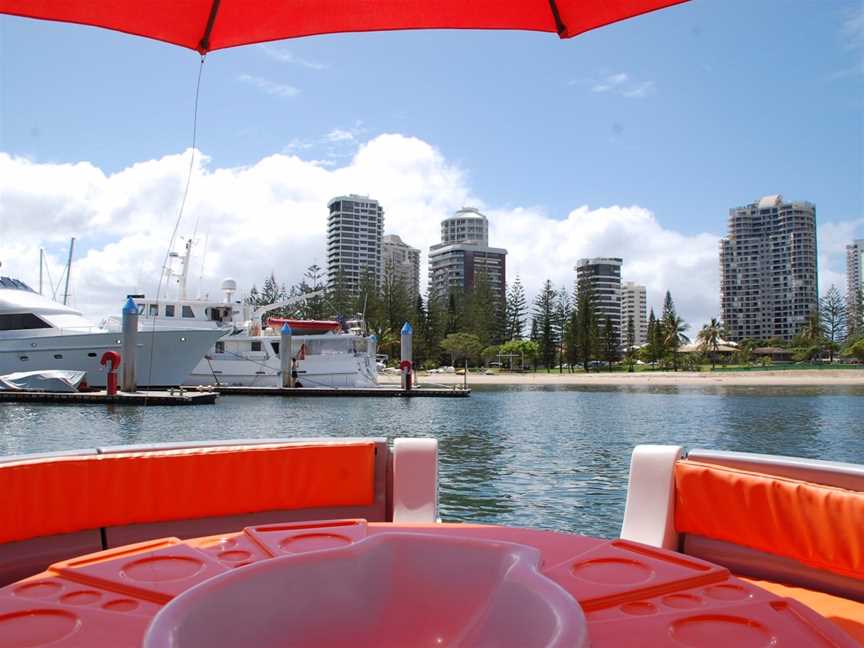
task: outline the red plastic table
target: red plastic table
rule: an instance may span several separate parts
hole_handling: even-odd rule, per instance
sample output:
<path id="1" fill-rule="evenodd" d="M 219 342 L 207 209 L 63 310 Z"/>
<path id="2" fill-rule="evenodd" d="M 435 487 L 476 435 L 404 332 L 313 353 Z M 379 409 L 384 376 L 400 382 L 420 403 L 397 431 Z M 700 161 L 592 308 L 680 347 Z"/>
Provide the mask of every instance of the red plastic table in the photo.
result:
<path id="1" fill-rule="evenodd" d="M 591 648 L 642 646 L 752 648 L 793 646 L 822 647 L 850 647 L 858 645 L 833 624 L 794 600 L 781 598 L 730 575 L 726 569 L 695 558 L 623 540 L 605 540 L 557 532 L 466 524 L 400 525 L 344 520 L 280 524 L 246 528 L 240 532 L 183 541 L 168 538 L 112 549 L 55 564 L 41 574 L 0 589 L 0 648 L 15 646 L 88 647 L 140 646 L 154 616 L 176 597 L 191 588 L 245 565 L 328 548 L 344 547 L 382 533 L 421 533 L 450 538 L 463 537 L 515 543 L 535 548 L 541 553 L 540 572 L 563 588 L 582 606 Z"/>

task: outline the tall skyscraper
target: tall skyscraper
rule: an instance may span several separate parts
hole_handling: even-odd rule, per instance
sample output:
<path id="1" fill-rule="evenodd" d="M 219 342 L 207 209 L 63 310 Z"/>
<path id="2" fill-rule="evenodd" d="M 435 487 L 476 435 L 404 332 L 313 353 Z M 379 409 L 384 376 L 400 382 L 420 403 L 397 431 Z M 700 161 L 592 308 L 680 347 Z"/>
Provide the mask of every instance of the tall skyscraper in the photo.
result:
<path id="1" fill-rule="evenodd" d="M 859 333 L 857 324 L 862 318 L 861 310 L 864 309 L 864 303 L 859 302 L 859 298 L 864 289 L 864 239 L 859 239 L 847 246 L 847 298 L 849 333 Z"/>
<path id="2" fill-rule="evenodd" d="M 380 286 L 383 268 L 382 257 L 382 244 L 384 212 L 378 201 L 364 196 L 351 195 L 335 197 L 328 202 L 329 212 L 327 238 L 328 270 L 328 287 L 333 288 L 339 280 L 343 289 L 350 295 L 358 294 L 360 286 L 368 275 L 374 279 L 376 286 Z"/>
<path id="3" fill-rule="evenodd" d="M 721 297 L 722 318 L 730 340 L 739 341 L 745 338 L 767 340 L 773 338 L 791 340 L 803 326 L 809 314 L 818 308 L 818 299 L 816 209 L 814 204 L 806 202 L 785 202 L 781 195 L 771 195 L 749 205 L 729 209 L 728 236 L 720 241 Z"/>
<path id="4" fill-rule="evenodd" d="M 633 343 L 640 346 L 647 343 L 647 308 L 646 287 L 632 282 L 624 282 L 621 287 L 621 342 L 626 346 L 629 327 L 629 321 L 632 320 L 634 337 Z"/>
<path id="5" fill-rule="evenodd" d="M 599 321 L 601 333 L 607 318 L 611 320 L 617 339 L 622 341 L 622 313 L 621 258 L 584 258 L 578 260 L 576 267 L 578 289 L 582 290 L 586 284 L 591 287 L 595 308 Z"/>
<path id="6" fill-rule="evenodd" d="M 429 284 L 430 292 L 434 297 L 445 298 L 454 287 L 467 291 L 474 288 L 476 278 L 480 273 L 484 273 L 491 288 L 499 297 L 501 306 L 505 303 L 506 280 L 506 250 L 488 246 L 488 236 L 489 228 L 487 218 L 475 208 L 465 207 L 443 220 L 441 226 L 441 243 L 431 246 L 429 254 Z"/>
<path id="7" fill-rule="evenodd" d="M 391 266 L 397 280 L 404 285 L 409 297 L 413 302 L 419 293 L 419 280 L 420 250 L 409 246 L 397 235 L 384 235 L 382 243 L 382 251 L 383 265 L 385 277 Z"/>

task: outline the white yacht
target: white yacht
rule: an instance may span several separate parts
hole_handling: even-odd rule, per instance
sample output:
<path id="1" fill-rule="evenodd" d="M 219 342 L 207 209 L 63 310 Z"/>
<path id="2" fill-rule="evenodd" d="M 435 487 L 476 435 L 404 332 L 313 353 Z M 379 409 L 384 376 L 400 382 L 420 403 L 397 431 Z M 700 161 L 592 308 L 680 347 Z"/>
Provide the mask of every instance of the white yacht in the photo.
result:
<path id="1" fill-rule="evenodd" d="M 177 284 L 176 298 L 147 299 L 142 295 L 131 295 L 138 307 L 140 331 L 160 331 L 168 328 L 175 329 L 222 331 L 222 336 L 187 376 L 184 385 L 281 386 L 280 336 L 278 328 L 287 321 L 294 331 L 292 338 L 292 357 L 297 359 L 297 378 L 303 387 L 369 387 L 377 384 L 376 343 L 374 336 L 367 336 L 361 319 L 348 321 L 344 327 L 337 321 L 267 320 L 267 314 L 319 295 L 315 292 L 256 308 L 234 297 L 238 286 L 232 278 L 222 281 L 223 299 L 191 298 L 187 295 L 186 283 L 192 240 L 186 242 L 184 255 L 172 253 L 171 258 L 180 264 L 179 271 L 169 273 L 169 280 Z M 120 317 L 110 317 L 102 323 L 108 330 L 121 331 Z"/>
<path id="2" fill-rule="evenodd" d="M 81 312 L 40 295 L 22 282 L 10 277 L 0 277 L 0 375 L 21 371 L 65 369 L 86 371 L 87 385 L 101 387 L 106 385 L 106 368 L 100 364 L 101 355 L 108 350 L 121 351 L 122 341 L 119 333 L 97 326 L 82 316 Z M 215 329 L 184 330 L 176 329 L 141 330 L 136 361 L 138 387 L 179 386 L 222 333 Z"/>

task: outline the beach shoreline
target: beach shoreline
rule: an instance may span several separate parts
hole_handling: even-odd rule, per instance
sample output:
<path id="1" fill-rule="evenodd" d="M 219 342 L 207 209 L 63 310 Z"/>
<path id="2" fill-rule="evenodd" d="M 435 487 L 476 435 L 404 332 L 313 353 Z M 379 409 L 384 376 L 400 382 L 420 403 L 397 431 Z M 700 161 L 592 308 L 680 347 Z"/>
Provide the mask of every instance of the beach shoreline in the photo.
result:
<path id="1" fill-rule="evenodd" d="M 807 370 L 704 372 L 647 371 L 630 373 L 621 372 L 560 374 L 556 371 L 548 372 L 505 373 L 489 375 L 469 372 L 468 386 L 494 385 L 551 386 L 559 385 L 566 386 L 721 386 L 864 386 L 864 369 L 844 369 L 840 370 Z M 465 377 L 456 374 L 419 372 L 416 381 L 419 386 L 448 385 L 462 385 Z M 400 376 L 396 374 L 378 374 L 379 384 L 391 385 L 400 383 Z"/>

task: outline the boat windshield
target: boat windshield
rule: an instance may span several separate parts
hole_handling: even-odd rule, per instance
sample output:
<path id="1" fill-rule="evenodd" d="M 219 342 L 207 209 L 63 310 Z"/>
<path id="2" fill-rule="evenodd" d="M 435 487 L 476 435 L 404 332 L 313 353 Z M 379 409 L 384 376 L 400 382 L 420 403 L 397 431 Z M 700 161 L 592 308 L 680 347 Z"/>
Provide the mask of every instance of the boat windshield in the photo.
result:
<path id="1" fill-rule="evenodd" d="M 12 331 L 45 328 L 50 328 L 50 325 L 40 318 L 31 313 L 20 313 L 18 314 L 0 314 L 0 331 Z"/>
<path id="2" fill-rule="evenodd" d="M 355 343 L 357 339 L 352 336 L 335 336 L 323 336 L 319 339 L 307 340 L 304 342 L 307 354 L 312 355 L 343 354 L 355 352 Z"/>
<path id="3" fill-rule="evenodd" d="M 27 291 L 28 292 L 36 292 L 26 284 L 16 279 L 6 276 L 0 276 L 0 288 L 6 289 Z"/>
<path id="4" fill-rule="evenodd" d="M 93 323 L 84 317 L 77 314 L 67 313 L 65 314 L 47 314 L 40 316 L 53 327 L 59 329 L 96 329 Z"/>

